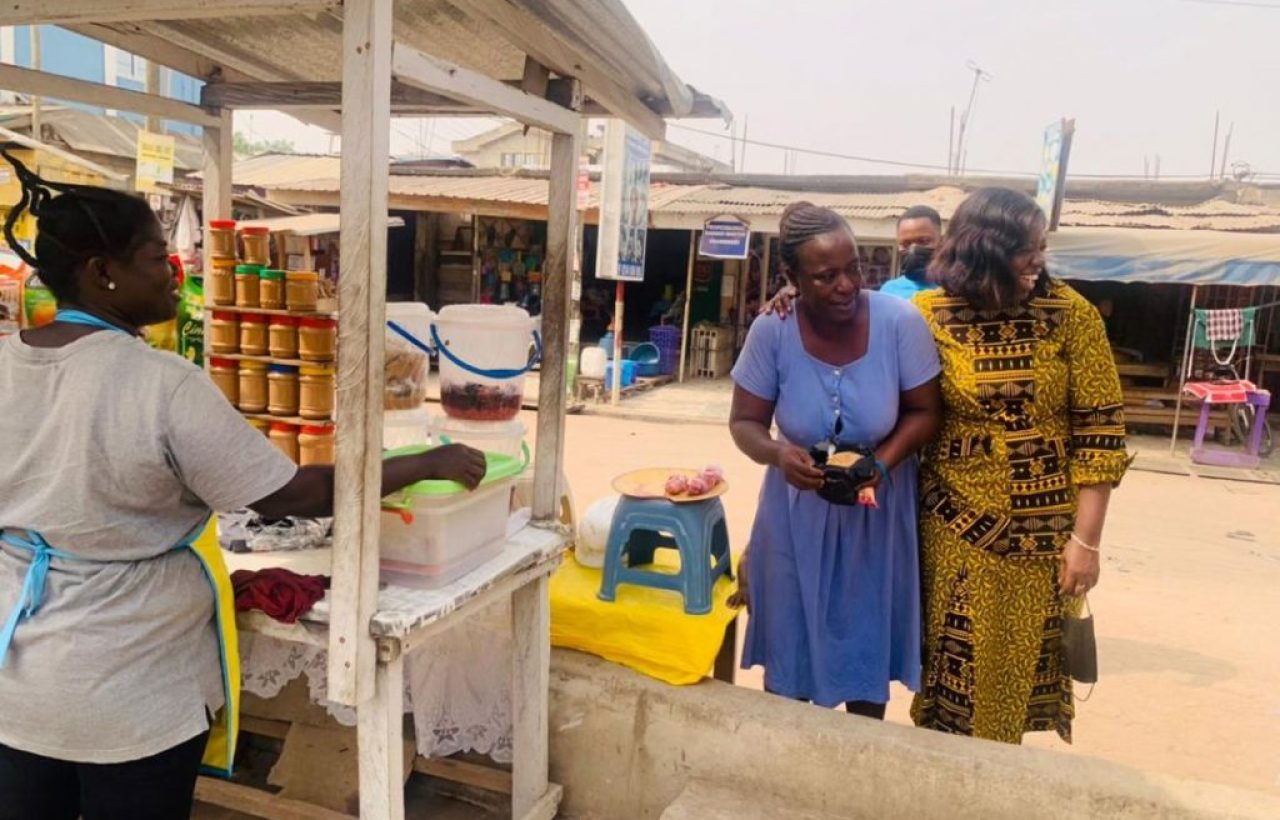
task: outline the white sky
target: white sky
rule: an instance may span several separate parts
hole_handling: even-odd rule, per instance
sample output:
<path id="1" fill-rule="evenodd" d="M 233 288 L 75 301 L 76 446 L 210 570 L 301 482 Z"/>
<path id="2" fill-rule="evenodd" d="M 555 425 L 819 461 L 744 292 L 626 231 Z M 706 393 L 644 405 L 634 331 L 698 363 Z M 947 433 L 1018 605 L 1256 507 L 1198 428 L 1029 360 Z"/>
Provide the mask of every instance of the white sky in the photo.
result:
<path id="1" fill-rule="evenodd" d="M 981 85 L 968 143 L 967 168 L 1033 172 L 1037 168 L 1044 126 L 1061 116 L 1075 117 L 1078 128 L 1071 161 L 1072 174 L 1143 174 L 1144 158 L 1160 155 L 1161 177 L 1209 174 L 1215 110 L 1222 110 L 1222 139 L 1233 122 L 1230 161 L 1247 160 L 1255 171 L 1280 174 L 1280 0 L 915 0 L 625 0 L 673 69 L 686 81 L 727 102 L 750 139 L 868 157 L 945 165 L 950 106 L 963 110 L 973 78 L 965 63 L 975 61 L 995 77 Z M 434 124 L 402 119 L 396 124 L 392 148 L 395 154 L 449 153 L 449 142 L 491 126 L 491 121 L 437 120 Z M 259 137 L 286 137 L 306 151 L 327 151 L 329 138 L 277 114 L 238 114 L 237 127 Z M 797 173 L 902 173 L 911 169 L 799 154 Z M 728 160 L 729 142 L 672 127 L 671 140 Z M 746 149 L 746 171 L 781 173 L 784 152 L 753 145 Z M 728 134 L 718 122 L 686 122 L 688 126 Z"/>

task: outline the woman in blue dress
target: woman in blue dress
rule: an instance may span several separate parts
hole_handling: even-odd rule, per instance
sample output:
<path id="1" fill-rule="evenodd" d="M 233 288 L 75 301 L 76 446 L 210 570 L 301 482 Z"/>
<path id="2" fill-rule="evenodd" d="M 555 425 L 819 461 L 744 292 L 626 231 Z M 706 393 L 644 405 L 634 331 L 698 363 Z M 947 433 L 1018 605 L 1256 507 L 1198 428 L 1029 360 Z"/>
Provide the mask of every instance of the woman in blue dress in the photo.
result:
<path id="1" fill-rule="evenodd" d="M 764 665 L 767 691 L 829 708 L 844 703 L 848 712 L 883 719 L 892 679 L 919 690 L 921 635 L 916 452 L 933 436 L 942 419 L 936 346 L 922 316 L 911 303 L 863 289 L 855 238 L 846 221 L 832 210 L 798 202 L 783 212 L 779 236 L 781 261 L 798 290 L 794 319 L 765 315 L 754 321 L 733 375 L 735 386 L 730 430 L 740 451 L 767 468 L 749 544 L 743 592 L 751 610 L 741 666 Z M 868 447 L 883 478 L 872 479 L 879 507 L 827 503 L 819 494 L 825 477 L 809 451 L 813 446 Z"/>

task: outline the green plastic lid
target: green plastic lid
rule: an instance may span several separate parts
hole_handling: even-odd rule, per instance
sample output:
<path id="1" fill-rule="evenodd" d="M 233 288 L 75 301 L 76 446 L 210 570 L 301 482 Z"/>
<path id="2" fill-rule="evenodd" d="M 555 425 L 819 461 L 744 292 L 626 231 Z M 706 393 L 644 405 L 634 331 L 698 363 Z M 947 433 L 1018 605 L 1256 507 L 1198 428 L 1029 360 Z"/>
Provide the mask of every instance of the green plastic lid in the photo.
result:
<path id="1" fill-rule="evenodd" d="M 262 279 L 275 280 L 285 280 L 285 273 L 283 270 L 271 269 L 262 269 L 259 274 Z"/>
<path id="2" fill-rule="evenodd" d="M 388 498 L 396 500 L 384 500 L 382 504 L 383 508 L 398 509 L 410 506 L 410 499 L 417 497 L 441 497 L 467 492 L 466 488 L 458 482 L 447 480 L 424 480 L 408 486 Z M 487 464 L 486 475 L 479 486 L 483 486 L 518 476 L 527 465 L 525 460 L 507 455 L 494 453 L 485 453 Z M 423 453 L 435 448 L 424 445 L 413 445 L 384 452 L 384 459 Z"/>
<path id="3" fill-rule="evenodd" d="M 237 274 L 260 276 L 262 272 L 261 267 L 256 265 L 237 265 L 234 270 L 234 274 Z"/>

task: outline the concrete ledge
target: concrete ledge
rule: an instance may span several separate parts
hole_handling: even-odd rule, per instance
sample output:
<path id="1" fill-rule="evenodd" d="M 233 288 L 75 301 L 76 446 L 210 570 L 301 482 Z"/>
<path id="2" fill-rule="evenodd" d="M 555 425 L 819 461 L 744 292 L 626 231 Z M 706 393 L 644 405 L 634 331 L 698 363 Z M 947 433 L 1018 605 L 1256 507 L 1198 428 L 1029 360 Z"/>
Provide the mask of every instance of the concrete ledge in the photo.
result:
<path id="1" fill-rule="evenodd" d="M 551 780 L 565 786 L 562 817 L 658 820 L 694 780 L 700 781 L 684 800 L 705 807 L 708 793 L 738 793 L 764 807 L 788 807 L 790 816 L 1000 818 L 1205 818 L 1272 819 L 1280 817 L 1280 797 L 1146 773 L 1104 761 L 956 737 L 853 717 L 710 680 L 691 687 L 670 687 L 594 657 L 560 649 L 553 652 L 551 678 Z"/>

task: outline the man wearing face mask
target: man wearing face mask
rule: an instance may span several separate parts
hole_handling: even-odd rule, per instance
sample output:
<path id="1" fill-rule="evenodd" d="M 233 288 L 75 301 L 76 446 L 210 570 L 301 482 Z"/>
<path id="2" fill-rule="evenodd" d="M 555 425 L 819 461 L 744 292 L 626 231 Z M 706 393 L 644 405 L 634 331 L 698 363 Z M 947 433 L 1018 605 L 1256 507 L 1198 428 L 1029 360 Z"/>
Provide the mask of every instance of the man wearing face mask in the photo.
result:
<path id="1" fill-rule="evenodd" d="M 926 271 L 934 251 L 942 236 L 942 221 L 938 212 L 930 206 L 918 205 L 906 210 L 899 219 L 896 230 L 900 262 L 900 275 L 882 286 L 881 292 L 909 300 L 918 292 L 938 288 L 937 284 L 928 281 Z"/>

